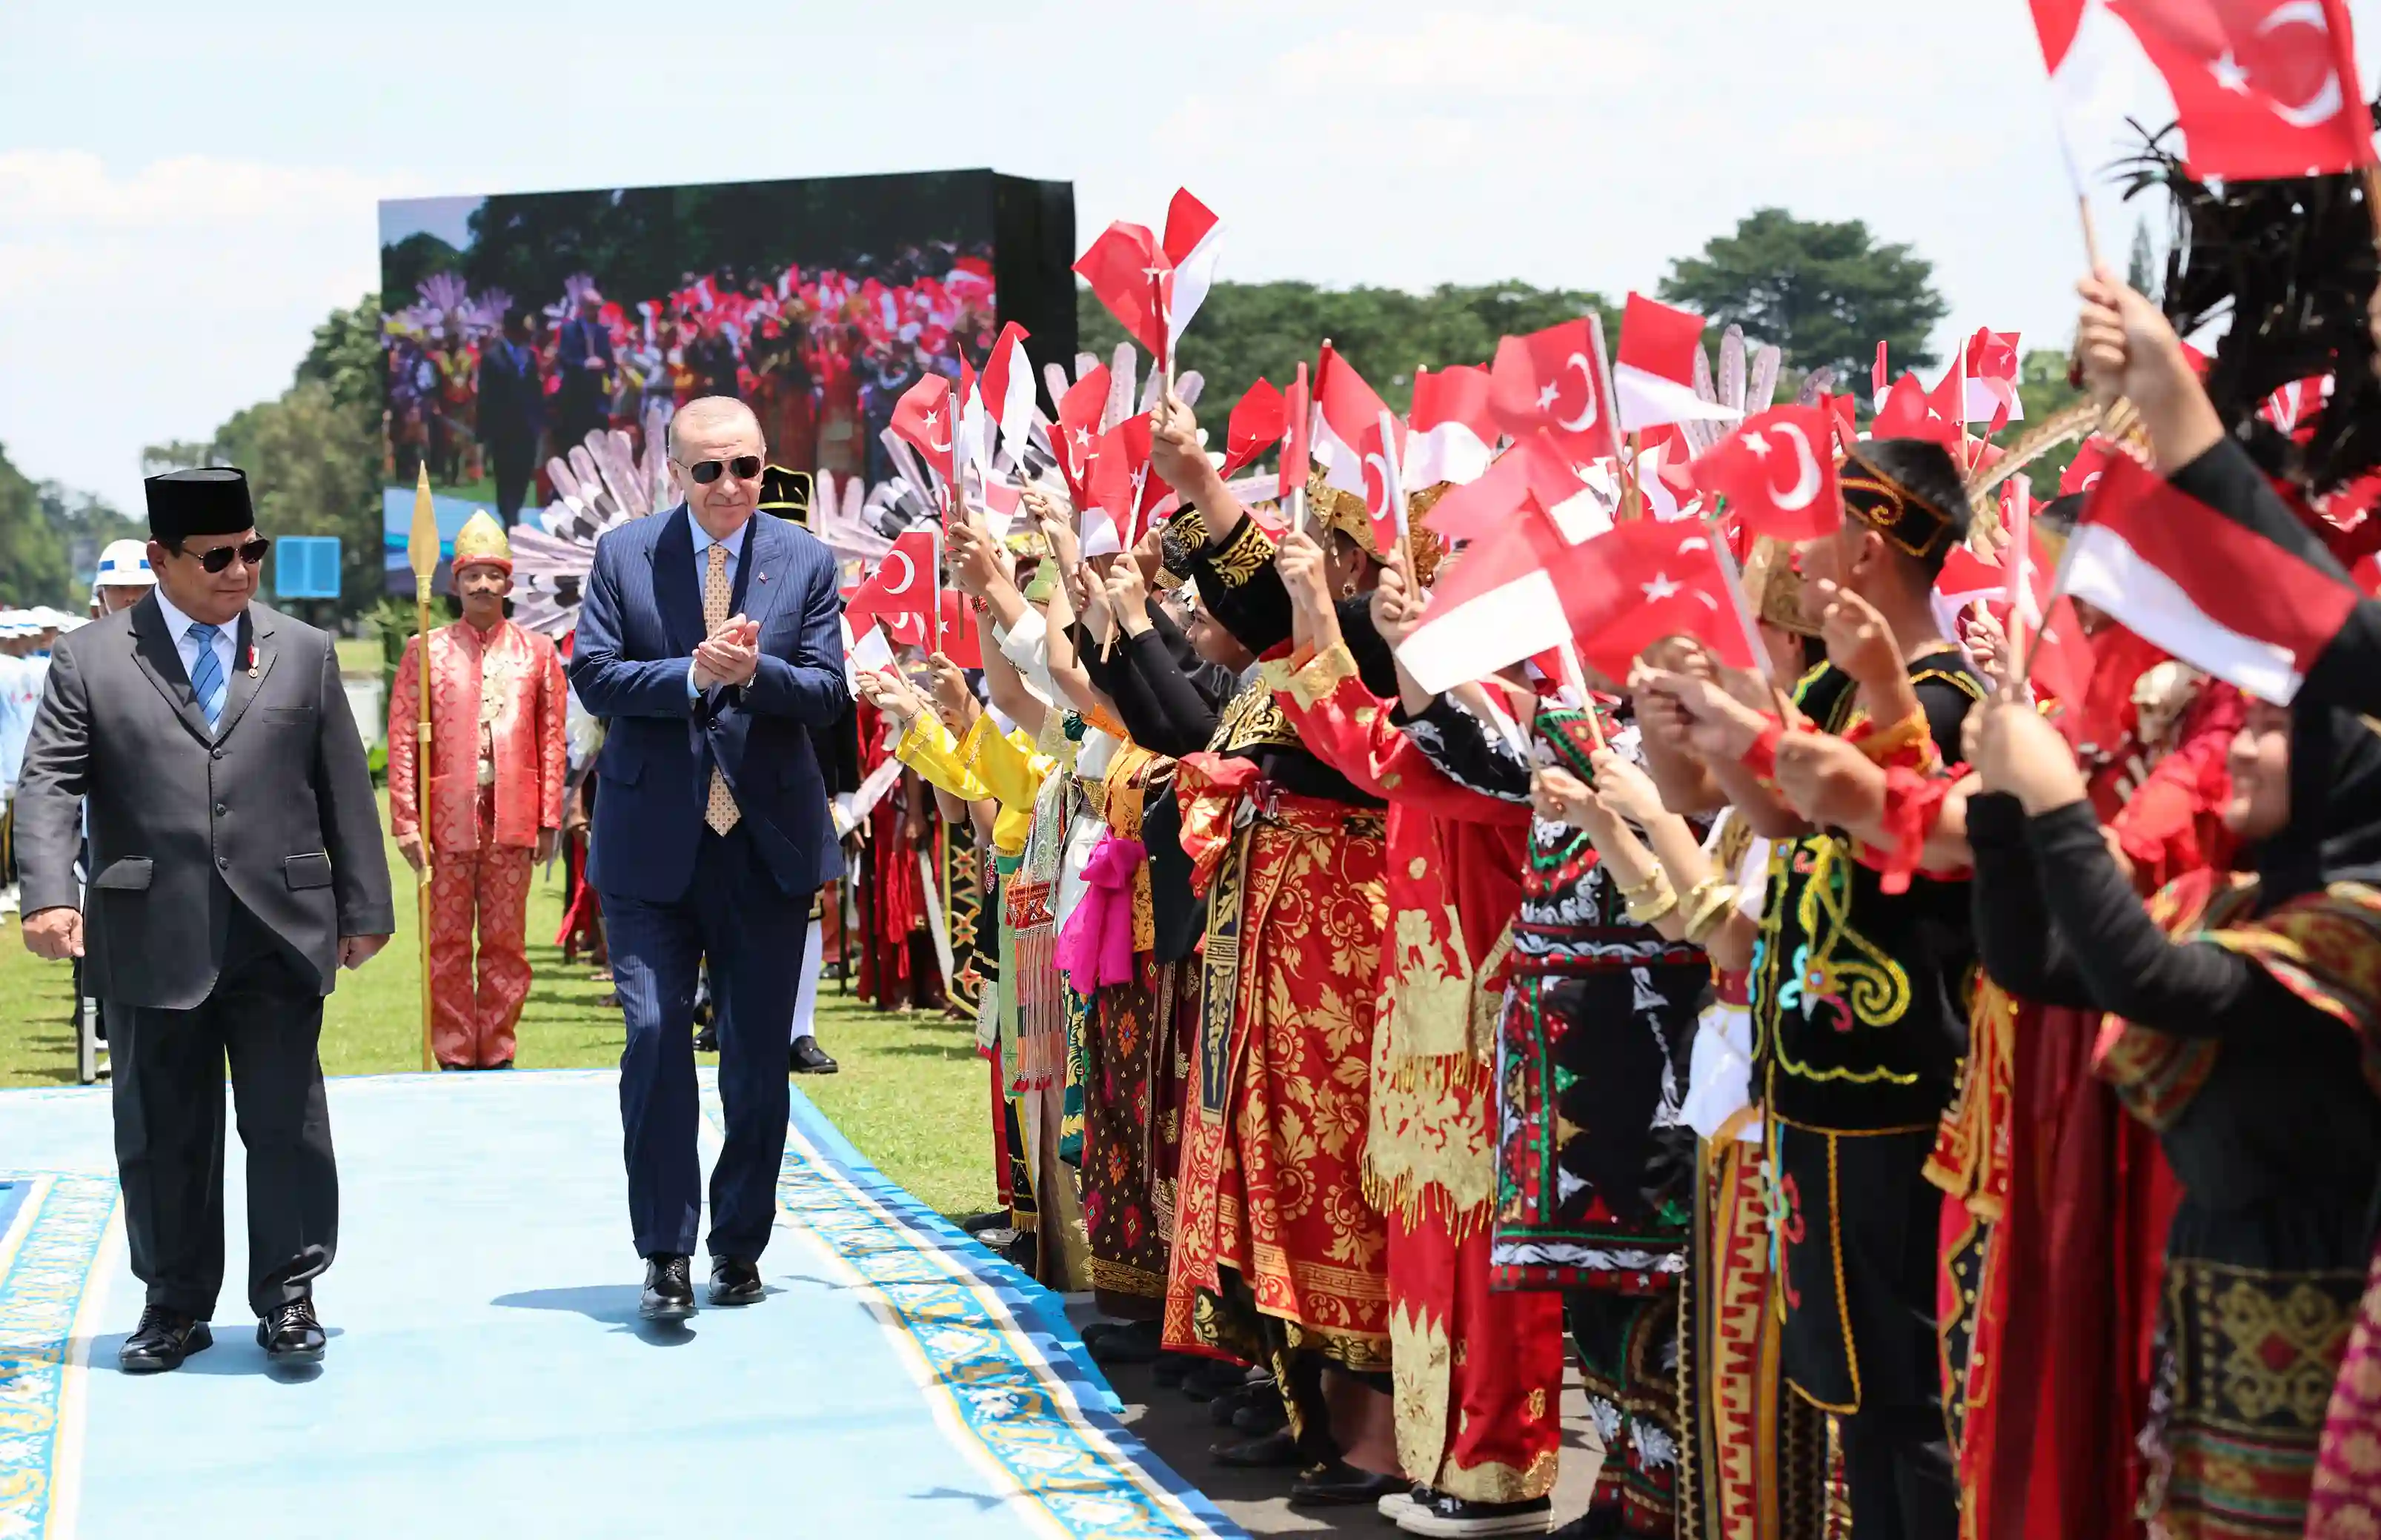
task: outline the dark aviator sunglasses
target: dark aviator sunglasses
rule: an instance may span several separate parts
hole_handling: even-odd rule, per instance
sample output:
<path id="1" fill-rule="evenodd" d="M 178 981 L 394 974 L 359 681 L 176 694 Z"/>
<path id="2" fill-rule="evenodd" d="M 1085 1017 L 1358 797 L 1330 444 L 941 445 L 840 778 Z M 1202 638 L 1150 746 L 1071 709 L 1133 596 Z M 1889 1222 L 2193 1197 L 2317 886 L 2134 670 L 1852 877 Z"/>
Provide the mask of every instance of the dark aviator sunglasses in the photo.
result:
<path id="1" fill-rule="evenodd" d="M 214 547 L 201 553 L 185 551 L 177 552 L 199 562 L 204 571 L 210 574 L 221 574 L 228 568 L 235 555 L 248 567 L 254 568 L 262 565 L 273 543 L 269 537 L 260 537 L 250 541 Z"/>
<path id="2" fill-rule="evenodd" d="M 724 470 L 740 481 L 750 481 L 758 478 L 763 469 L 763 457 L 746 454 L 728 460 L 707 459 L 683 465 L 690 476 L 697 484 L 708 486 L 718 481 Z"/>

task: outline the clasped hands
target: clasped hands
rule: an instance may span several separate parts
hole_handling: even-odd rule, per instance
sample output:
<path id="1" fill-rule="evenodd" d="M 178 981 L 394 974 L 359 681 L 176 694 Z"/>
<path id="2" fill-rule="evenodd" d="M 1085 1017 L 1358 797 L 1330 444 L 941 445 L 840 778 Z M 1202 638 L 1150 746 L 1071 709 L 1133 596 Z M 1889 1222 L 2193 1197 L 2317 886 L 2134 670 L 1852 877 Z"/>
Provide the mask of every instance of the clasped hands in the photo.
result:
<path id="1" fill-rule="evenodd" d="M 757 674 L 759 625 L 739 613 L 723 621 L 693 652 L 693 678 L 698 690 L 707 690 L 715 685 L 744 686 Z"/>

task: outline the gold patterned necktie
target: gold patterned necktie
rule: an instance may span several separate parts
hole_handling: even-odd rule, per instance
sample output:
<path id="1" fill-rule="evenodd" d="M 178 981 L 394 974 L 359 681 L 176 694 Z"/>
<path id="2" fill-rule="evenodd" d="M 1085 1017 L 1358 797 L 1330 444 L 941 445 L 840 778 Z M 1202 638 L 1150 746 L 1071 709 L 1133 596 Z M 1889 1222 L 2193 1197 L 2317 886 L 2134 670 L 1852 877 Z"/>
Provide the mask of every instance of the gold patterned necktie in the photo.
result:
<path id="1" fill-rule="evenodd" d="M 724 544 L 714 544 L 708 547 L 703 600 L 703 611 L 706 634 L 714 633 L 730 614 L 731 588 L 727 568 L 728 554 Z M 715 764 L 709 786 L 705 821 L 710 828 L 723 836 L 737 825 L 740 814 L 723 774 Z"/>

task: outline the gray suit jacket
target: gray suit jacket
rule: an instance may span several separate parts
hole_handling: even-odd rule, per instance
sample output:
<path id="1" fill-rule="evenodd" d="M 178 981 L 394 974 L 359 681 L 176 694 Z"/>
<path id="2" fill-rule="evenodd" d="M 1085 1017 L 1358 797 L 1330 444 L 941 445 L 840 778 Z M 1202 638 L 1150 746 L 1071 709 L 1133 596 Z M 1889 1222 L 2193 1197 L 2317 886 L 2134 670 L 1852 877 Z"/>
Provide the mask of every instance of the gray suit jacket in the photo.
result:
<path id="1" fill-rule="evenodd" d="M 129 1006 L 182 1010 L 204 1002 L 217 984 L 228 911 L 225 889 L 312 964 L 324 995 L 334 989 L 341 935 L 390 934 L 395 927 L 387 860 L 365 752 L 341 687 L 333 640 L 323 631 L 254 602 L 240 620 L 234 667 L 219 727 L 211 734 L 153 596 L 58 639 L 19 779 L 15 826 L 25 913 L 81 901 L 74 872 L 86 799 L 92 862 L 85 923 L 86 984 L 98 998 Z"/>

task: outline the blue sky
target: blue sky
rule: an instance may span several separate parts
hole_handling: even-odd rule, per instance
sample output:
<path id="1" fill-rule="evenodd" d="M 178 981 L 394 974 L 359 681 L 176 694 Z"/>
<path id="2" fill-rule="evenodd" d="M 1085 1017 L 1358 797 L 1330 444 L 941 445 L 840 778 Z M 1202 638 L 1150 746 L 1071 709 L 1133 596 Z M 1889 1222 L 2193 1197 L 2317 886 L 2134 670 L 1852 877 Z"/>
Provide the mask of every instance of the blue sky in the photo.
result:
<path id="1" fill-rule="evenodd" d="M 1317 0 L 935 6 L 721 1 L 690 9 L 587 0 L 569 6 L 428 0 L 404 5 L 0 0 L 0 444 L 21 468 L 137 504 L 140 445 L 203 434 L 236 409 L 282 389 L 314 323 L 375 285 L 379 199 L 979 165 L 1074 182 L 1083 238 L 1115 216 L 1156 222 L 1174 186 L 1190 185 L 1232 226 L 1222 275 L 1407 286 L 1508 278 L 1621 291 L 1655 285 L 1668 265 L 1763 203 L 1811 217 L 1860 218 L 1933 260 L 1959 330 L 1986 324 L 2063 346 L 2082 249 L 2026 6 L 2020 0 L 1691 0 L 1668 6 Z M 2120 261 L 2131 216 L 2110 211 L 2102 226 Z M 2363 39 L 2368 81 L 2380 25 Z"/>

